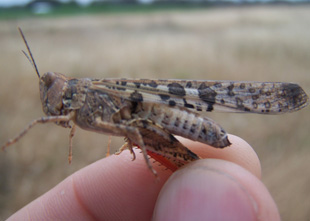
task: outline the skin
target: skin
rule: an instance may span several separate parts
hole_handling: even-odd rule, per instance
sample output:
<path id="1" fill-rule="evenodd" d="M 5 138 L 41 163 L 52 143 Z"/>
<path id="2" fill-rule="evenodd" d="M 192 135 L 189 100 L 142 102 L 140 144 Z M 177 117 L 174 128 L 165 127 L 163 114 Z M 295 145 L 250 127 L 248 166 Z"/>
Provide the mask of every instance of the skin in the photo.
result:
<path id="1" fill-rule="evenodd" d="M 261 169 L 259 159 L 250 145 L 240 138 L 229 134 L 231 146 L 222 150 L 209 147 L 203 144 L 179 138 L 189 148 L 203 158 L 209 158 L 196 161 L 180 169 L 174 173 L 165 169 L 156 162 L 152 165 L 159 175 L 157 179 L 147 168 L 142 155 L 139 150 L 135 150 L 137 158 L 133 163 L 131 154 L 126 150 L 117 156 L 113 155 L 98 161 L 78 171 L 64 180 L 52 189 L 29 204 L 11 216 L 8 220 L 128 220 L 257 220 L 280 220 L 277 207 L 269 192 L 260 179 L 261 175 Z"/>

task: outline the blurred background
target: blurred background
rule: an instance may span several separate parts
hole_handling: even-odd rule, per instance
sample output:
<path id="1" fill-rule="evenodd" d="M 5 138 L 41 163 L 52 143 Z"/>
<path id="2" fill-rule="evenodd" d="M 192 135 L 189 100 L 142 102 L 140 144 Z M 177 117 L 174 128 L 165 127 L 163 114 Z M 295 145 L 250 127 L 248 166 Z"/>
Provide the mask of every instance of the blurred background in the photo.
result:
<path id="1" fill-rule="evenodd" d="M 103 78 L 107 77 L 144 78 L 168 78 L 263 81 L 299 82 L 309 96 L 310 91 L 310 4 L 306 1 L 209 1 L 205 0 L 185 1 L 159 1 L 153 0 L 119 1 L 4 1 L 0 1 L 0 144 L 17 134 L 32 120 L 44 115 L 39 98 L 38 78 L 28 61 L 21 52 L 25 46 L 17 30 L 18 26 L 22 28 L 30 46 L 41 74 L 48 71 L 60 72 L 72 77 L 82 77 Z M 208 115 L 219 123 L 230 133 L 240 136 L 253 146 L 261 161 L 263 174 L 262 179 L 276 201 L 283 220 L 310 220 L 310 120 L 308 107 L 296 113 L 275 116 L 246 114 L 212 113 Z M 105 156 L 107 148 L 107 136 L 89 132 L 78 129 L 73 142 L 73 161 L 71 165 L 67 163 L 69 130 L 52 124 L 36 126 L 19 142 L 0 154 L 0 220 L 4 219 L 53 187 L 72 173 Z M 123 138 L 112 138 L 112 153 L 124 143 Z"/>

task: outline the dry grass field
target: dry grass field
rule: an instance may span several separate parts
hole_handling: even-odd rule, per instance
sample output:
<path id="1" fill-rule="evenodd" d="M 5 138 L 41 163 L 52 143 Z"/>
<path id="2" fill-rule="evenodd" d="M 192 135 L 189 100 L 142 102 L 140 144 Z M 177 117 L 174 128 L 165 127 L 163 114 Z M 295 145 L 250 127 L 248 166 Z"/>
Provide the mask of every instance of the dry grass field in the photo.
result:
<path id="1" fill-rule="evenodd" d="M 238 80 L 298 82 L 310 95 L 310 7 L 293 7 L 275 6 L 273 7 L 249 7 L 167 12 L 142 13 L 136 14 L 84 15 L 72 17 L 9 20 L 0 22 L 0 143 L 4 142 L 19 132 L 27 123 L 43 114 L 39 98 L 38 80 L 31 66 L 20 50 L 25 49 L 16 27 L 21 26 L 27 38 L 41 73 L 48 71 L 62 72 L 68 76 L 101 78 L 109 77 L 167 78 Z M 243 138 L 254 147 L 261 161 L 263 174 L 263 181 L 268 187 L 278 206 L 283 220 L 310 220 L 310 120 L 308 107 L 296 113 L 273 116 L 246 114 L 211 113 L 210 117 L 216 120 L 230 133 L 235 134 Z M 105 156 L 107 136 L 96 134 L 78 129 L 74 141 L 74 156 L 72 165 L 67 164 L 68 140 L 69 130 L 53 125 L 38 125 L 18 143 L 0 154 L 0 220 L 4 219 L 31 201 L 47 191 L 73 172 Z M 112 150 L 118 149 L 123 142 L 123 138 L 112 138 Z"/>

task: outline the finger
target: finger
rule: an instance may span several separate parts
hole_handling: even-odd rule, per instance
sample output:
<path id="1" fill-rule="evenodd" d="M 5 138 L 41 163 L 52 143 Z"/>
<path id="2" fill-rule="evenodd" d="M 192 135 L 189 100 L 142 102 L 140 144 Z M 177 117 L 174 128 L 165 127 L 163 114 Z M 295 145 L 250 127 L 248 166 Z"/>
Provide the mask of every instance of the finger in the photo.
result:
<path id="1" fill-rule="evenodd" d="M 226 160 L 237 164 L 243 167 L 260 179 L 261 177 L 261 167 L 259 159 L 256 153 L 252 147 L 248 143 L 242 139 L 234 135 L 229 134 L 228 137 L 232 144 L 230 146 L 223 148 L 216 148 L 197 142 L 193 142 L 187 139 L 183 138 L 178 138 L 184 145 L 190 147 L 191 150 L 202 158 L 213 158 Z"/>
<path id="2" fill-rule="evenodd" d="M 137 218 L 146 219 L 151 217 L 157 196 L 160 189 L 165 181 L 171 173 L 160 166 L 157 163 L 153 164 L 159 175 L 159 180 L 156 180 L 153 175 L 147 168 L 142 155 L 137 153 L 137 159 L 133 162 L 129 151 L 124 151 L 120 156 L 113 156 L 97 162 L 79 171 L 75 174 L 64 181 L 49 192 L 19 211 L 15 216 L 23 217 L 29 209 L 33 210 L 31 216 L 54 218 L 66 217 L 68 215 L 71 219 L 73 216 L 80 217 L 86 216 L 95 217 L 104 217 L 113 219 L 117 217 Z M 193 144 L 194 148 L 200 151 L 198 145 Z M 39 210 L 44 206 L 45 210 Z M 208 148 L 213 150 L 215 148 Z M 187 145 L 191 146 L 192 143 Z M 203 150 L 207 148 L 203 147 Z"/>
<path id="3" fill-rule="evenodd" d="M 117 220 L 121 219 L 132 220 L 150 220 L 152 216 L 156 200 L 159 192 L 164 183 L 172 173 L 156 163 L 152 164 L 158 173 L 157 179 L 147 167 L 143 155 L 136 150 L 136 160 L 132 162 L 132 155 L 126 150 L 121 154 L 116 156 L 114 155 L 94 163 L 73 174 L 48 192 L 26 206 L 9 218 L 15 220 L 20 220 L 27 216 L 31 220 L 83 220 L 92 219 L 99 220 L 104 218 L 106 220 Z"/>
<path id="4" fill-rule="evenodd" d="M 226 161 L 215 159 L 207 159 L 197 161 L 174 173 L 165 184 L 159 195 L 154 212 L 153 220 L 222 220 L 280 220 L 279 214 L 275 203 L 266 188 L 259 179 L 247 170 L 236 164 Z"/>

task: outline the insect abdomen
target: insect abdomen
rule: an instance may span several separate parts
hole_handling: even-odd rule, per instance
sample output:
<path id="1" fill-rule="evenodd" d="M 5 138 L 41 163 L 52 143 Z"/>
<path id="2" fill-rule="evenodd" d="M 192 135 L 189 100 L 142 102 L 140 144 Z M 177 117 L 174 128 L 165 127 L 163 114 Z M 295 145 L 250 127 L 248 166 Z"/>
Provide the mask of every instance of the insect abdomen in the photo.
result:
<path id="1" fill-rule="evenodd" d="M 177 135 L 196 141 L 208 144 L 214 147 L 218 147 L 222 148 L 230 145 L 226 132 L 214 121 L 206 117 L 198 115 L 190 111 L 177 108 L 172 108 L 167 106 L 161 105 L 153 105 L 150 111 L 148 114 L 148 118 L 157 124 L 163 127 L 171 133 Z"/>

